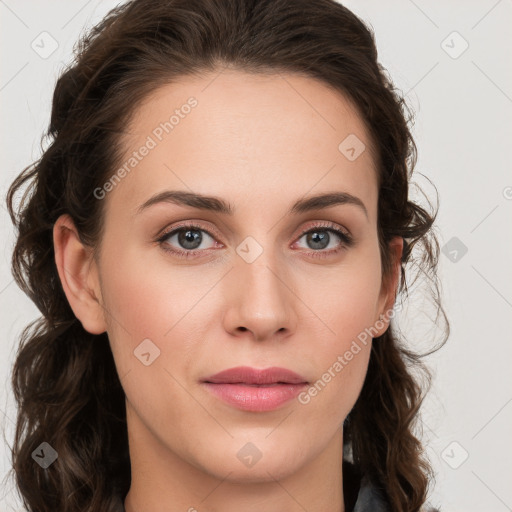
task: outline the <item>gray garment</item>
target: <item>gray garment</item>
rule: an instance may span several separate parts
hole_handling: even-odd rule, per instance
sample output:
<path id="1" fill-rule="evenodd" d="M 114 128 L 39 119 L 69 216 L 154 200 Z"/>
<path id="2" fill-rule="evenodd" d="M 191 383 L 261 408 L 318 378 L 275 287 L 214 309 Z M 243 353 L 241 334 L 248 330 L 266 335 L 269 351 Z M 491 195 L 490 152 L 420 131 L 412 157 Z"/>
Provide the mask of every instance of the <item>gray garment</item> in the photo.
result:
<path id="1" fill-rule="evenodd" d="M 360 481 L 360 485 L 355 504 L 353 510 L 347 510 L 347 512 L 392 512 L 386 499 L 381 489 L 374 485 L 367 477 L 363 477 Z M 422 509 L 422 512 L 438 512 L 440 511 L 427 503 Z"/>
<path id="2" fill-rule="evenodd" d="M 361 484 L 353 512 L 391 512 L 380 490 L 371 484 L 371 482 L 366 478 L 362 478 Z"/>

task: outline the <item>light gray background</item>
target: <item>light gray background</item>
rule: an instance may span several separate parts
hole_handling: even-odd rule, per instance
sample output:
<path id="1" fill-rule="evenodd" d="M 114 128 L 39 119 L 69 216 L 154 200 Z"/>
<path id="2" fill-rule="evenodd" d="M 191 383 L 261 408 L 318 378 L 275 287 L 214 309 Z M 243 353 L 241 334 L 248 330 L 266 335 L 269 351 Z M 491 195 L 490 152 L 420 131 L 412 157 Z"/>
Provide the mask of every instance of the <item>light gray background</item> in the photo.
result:
<path id="1" fill-rule="evenodd" d="M 449 245 L 440 265 L 445 303 L 453 331 L 446 346 L 427 360 L 434 373 L 434 386 L 423 409 L 423 439 L 438 478 L 430 501 L 446 512 L 500 512 L 512 509 L 512 378 L 510 370 L 512 339 L 509 322 L 512 318 L 512 174 L 510 170 L 512 133 L 512 30 L 512 0 L 451 1 L 399 0 L 352 0 L 344 3 L 374 28 L 381 61 L 416 113 L 414 132 L 419 151 L 417 170 L 433 181 L 440 194 L 440 211 L 437 223 L 441 244 L 463 243 L 468 249 L 464 255 L 457 246 Z M 20 331 L 38 312 L 12 281 L 9 264 L 14 236 L 3 198 L 9 184 L 20 171 L 40 155 L 40 137 L 48 125 L 52 93 L 58 73 L 70 59 L 73 44 L 84 27 L 90 27 L 119 2 L 111 1 L 28 1 L 0 0 L 1 75 L 0 80 L 1 125 L 0 214 L 0 331 L 0 427 L 7 440 L 12 440 L 15 412 L 9 377 Z M 11 466 L 6 446 L 0 446 L 0 474 L 5 480 L 0 488 L 0 510 L 22 510 L 13 491 L 13 480 L 4 478 Z M 419 306 L 403 327 L 418 344 L 436 330 Z M 59 44 L 55 52 L 44 59 L 30 47 L 34 40 L 42 47 L 40 34 L 46 30 Z M 419 174 L 415 180 L 433 199 L 433 188 Z M 470 46 L 460 55 L 465 40 Z"/>

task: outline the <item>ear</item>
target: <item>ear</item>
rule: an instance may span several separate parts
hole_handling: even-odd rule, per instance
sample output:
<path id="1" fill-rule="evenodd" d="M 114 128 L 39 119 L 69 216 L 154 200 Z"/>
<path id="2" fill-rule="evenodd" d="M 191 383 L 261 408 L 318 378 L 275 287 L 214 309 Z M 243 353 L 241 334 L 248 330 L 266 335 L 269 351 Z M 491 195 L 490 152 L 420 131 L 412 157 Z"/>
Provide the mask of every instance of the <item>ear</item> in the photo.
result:
<path id="1" fill-rule="evenodd" d="M 92 249 L 81 242 L 74 224 L 69 214 L 63 214 L 56 221 L 53 228 L 53 239 L 56 265 L 62 286 L 68 301 L 75 315 L 81 322 L 84 329 L 92 334 L 100 334 L 106 331 L 105 315 L 100 301 L 101 297 L 97 265 L 93 257 Z"/>
<path id="2" fill-rule="evenodd" d="M 394 305 L 396 298 L 400 276 L 401 260 L 403 249 L 403 238 L 397 235 L 389 242 L 388 246 L 391 256 L 391 262 L 392 270 L 390 275 L 383 278 L 379 298 L 377 312 L 379 316 L 375 319 L 374 326 L 378 333 L 373 337 L 380 337 L 387 329 L 391 320 L 390 313 Z"/>

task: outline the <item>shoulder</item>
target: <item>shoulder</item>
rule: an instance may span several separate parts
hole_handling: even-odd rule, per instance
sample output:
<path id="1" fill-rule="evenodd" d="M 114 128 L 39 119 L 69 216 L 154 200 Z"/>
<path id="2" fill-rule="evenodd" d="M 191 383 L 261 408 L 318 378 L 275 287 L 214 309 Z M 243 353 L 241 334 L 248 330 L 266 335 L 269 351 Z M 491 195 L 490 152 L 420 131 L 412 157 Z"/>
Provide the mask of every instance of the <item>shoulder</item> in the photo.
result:
<path id="1" fill-rule="evenodd" d="M 389 507 L 382 490 L 371 481 L 367 476 L 363 476 L 361 480 L 360 488 L 357 496 L 357 500 L 354 507 L 353 512 L 389 512 Z"/>
<path id="2" fill-rule="evenodd" d="M 343 460 L 343 485 L 345 504 L 347 512 L 389 512 L 389 507 L 385 499 L 383 491 L 370 480 L 367 475 L 362 475 L 353 463 Z"/>
<path id="3" fill-rule="evenodd" d="M 344 461 L 343 469 L 344 475 L 344 492 L 347 512 L 391 512 L 390 505 L 386 499 L 383 489 L 374 482 L 366 475 L 361 475 L 353 464 Z M 434 507 L 427 502 L 421 509 L 420 512 L 440 512 L 440 509 Z"/>
<path id="4" fill-rule="evenodd" d="M 352 512 L 391 512 L 391 509 L 382 489 L 377 486 L 367 479 L 363 477 L 355 506 Z M 427 502 L 420 510 L 420 512 L 440 512 L 440 510 L 432 506 Z"/>

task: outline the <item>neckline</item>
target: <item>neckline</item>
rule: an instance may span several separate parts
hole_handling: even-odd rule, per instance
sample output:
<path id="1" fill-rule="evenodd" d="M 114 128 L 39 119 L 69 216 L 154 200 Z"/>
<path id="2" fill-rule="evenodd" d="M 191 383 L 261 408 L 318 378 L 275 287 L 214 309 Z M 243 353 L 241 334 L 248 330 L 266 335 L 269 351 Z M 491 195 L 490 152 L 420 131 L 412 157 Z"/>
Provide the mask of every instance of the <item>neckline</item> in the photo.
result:
<path id="1" fill-rule="evenodd" d="M 353 512 L 356 504 L 361 485 L 362 476 L 356 468 L 355 465 L 344 459 L 343 458 L 342 470 L 343 488 L 343 492 L 345 508 L 345 512 Z"/>

